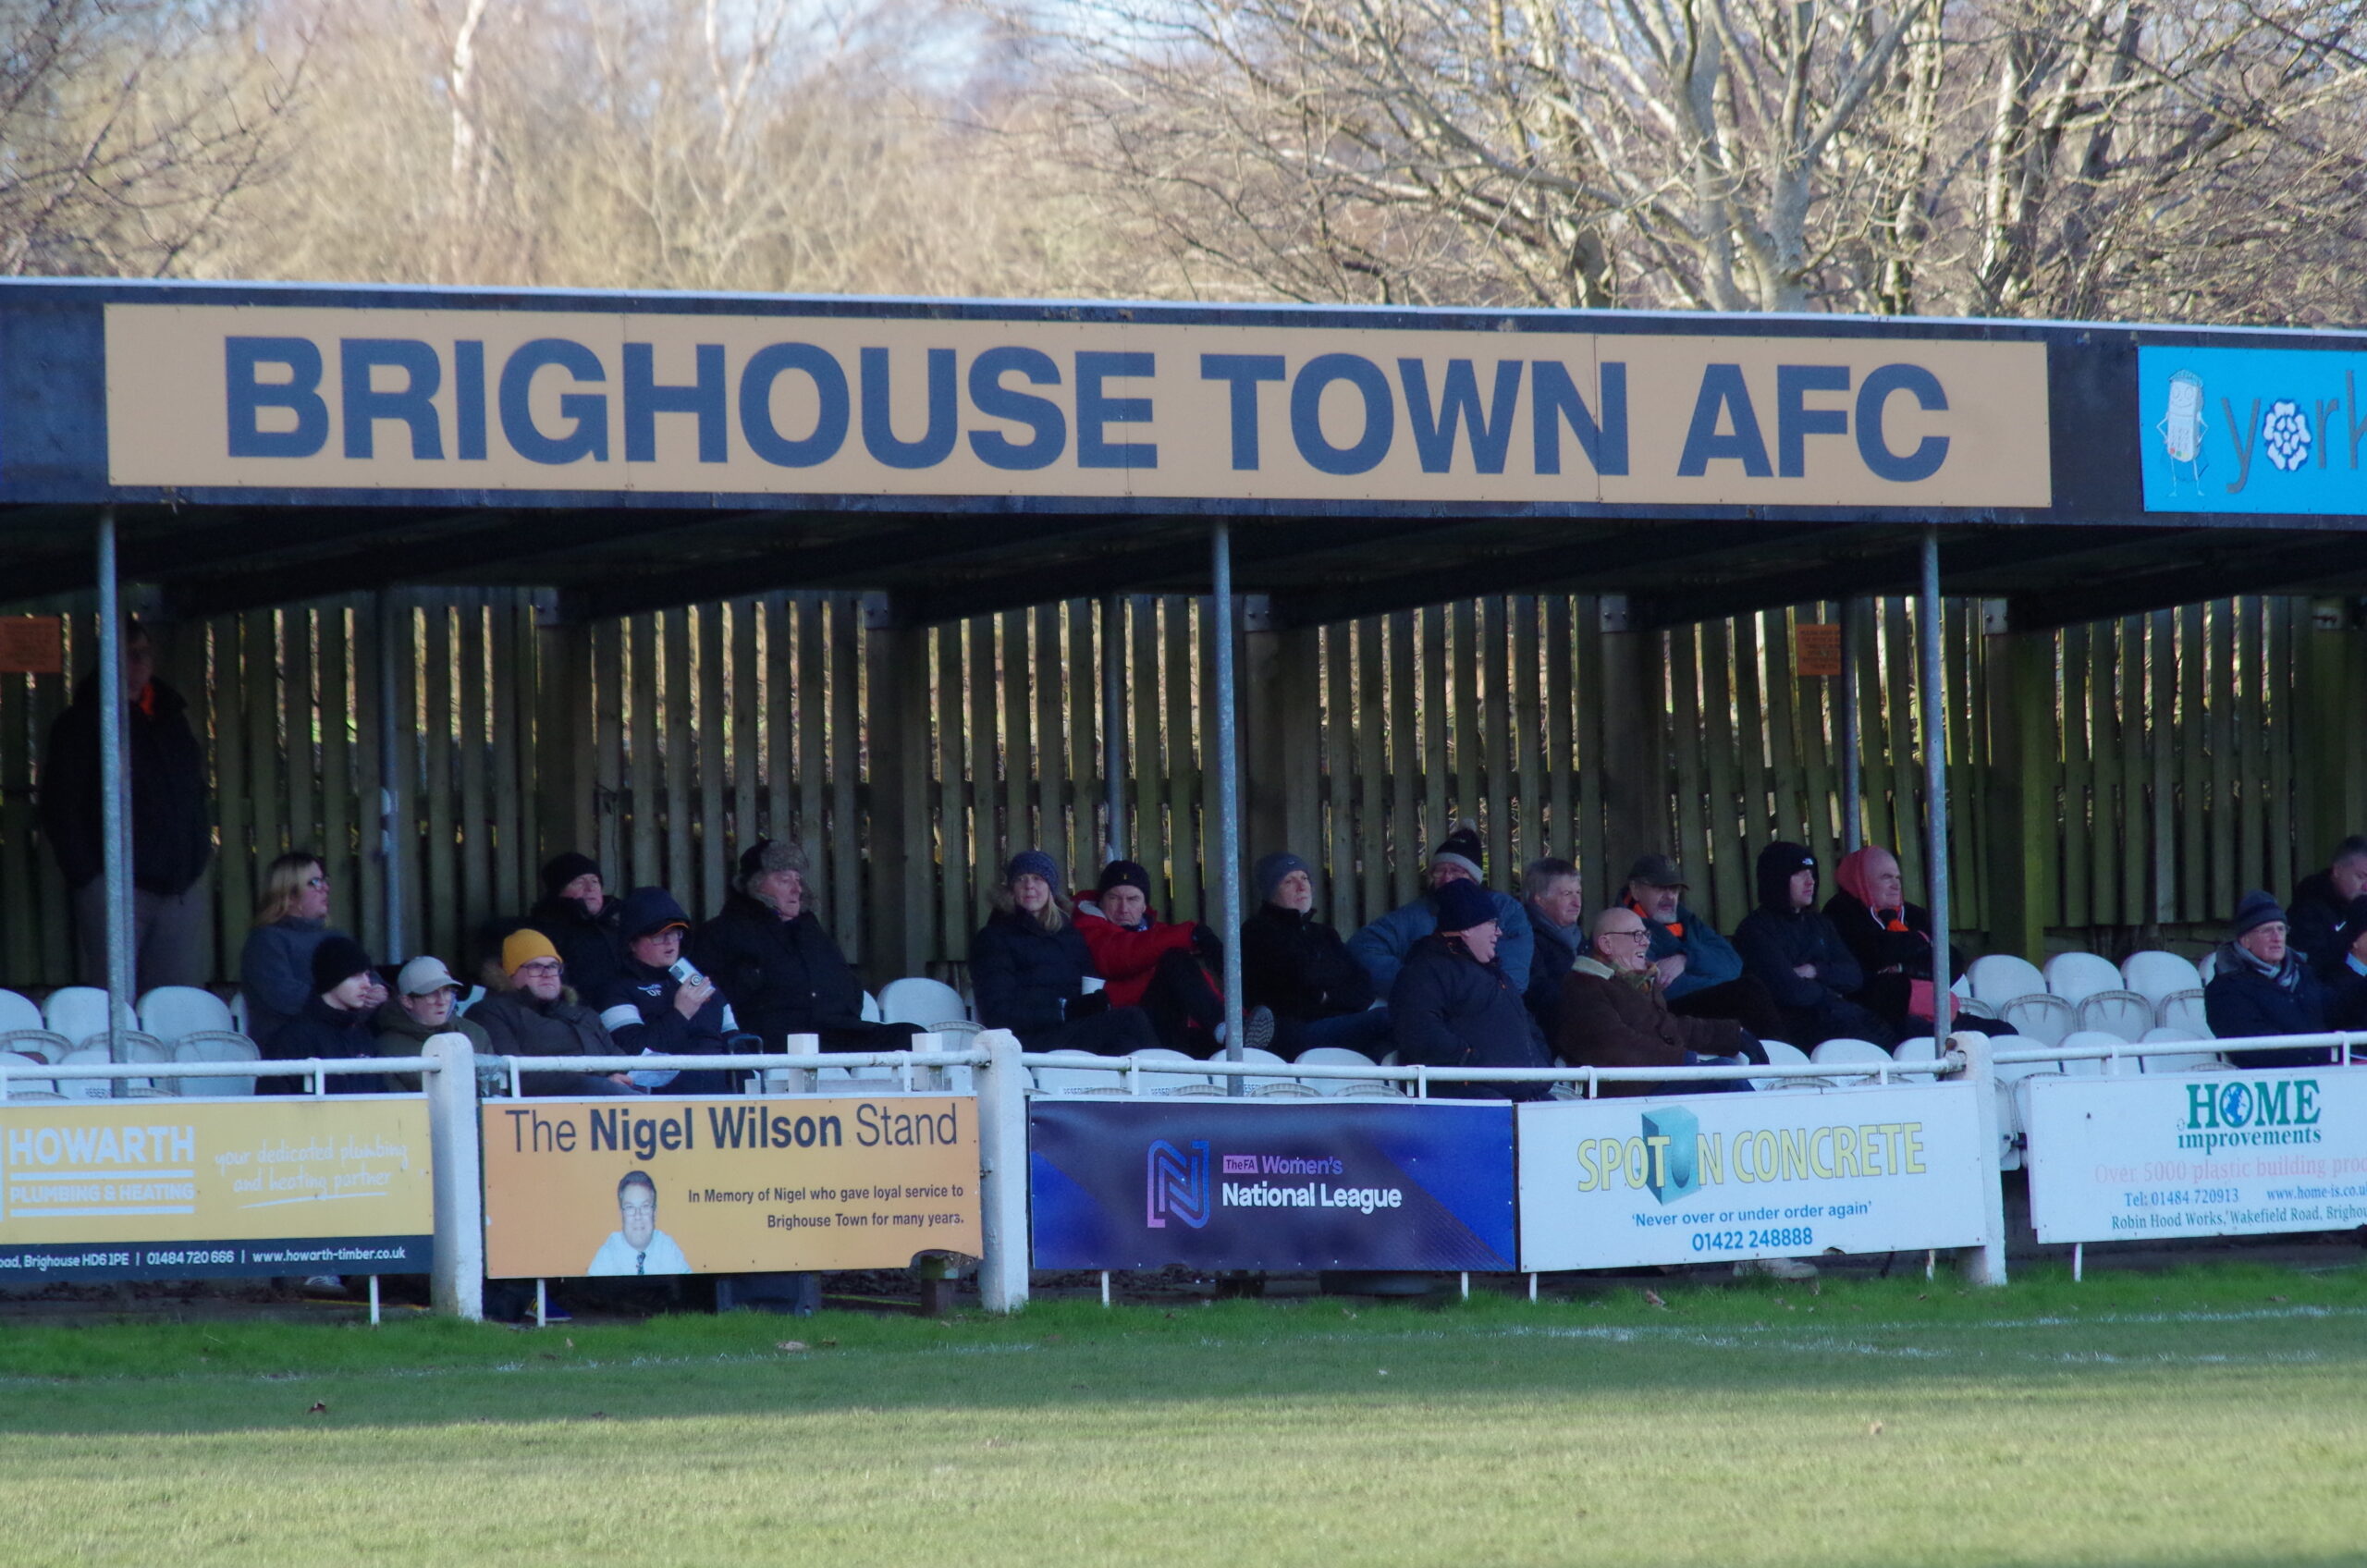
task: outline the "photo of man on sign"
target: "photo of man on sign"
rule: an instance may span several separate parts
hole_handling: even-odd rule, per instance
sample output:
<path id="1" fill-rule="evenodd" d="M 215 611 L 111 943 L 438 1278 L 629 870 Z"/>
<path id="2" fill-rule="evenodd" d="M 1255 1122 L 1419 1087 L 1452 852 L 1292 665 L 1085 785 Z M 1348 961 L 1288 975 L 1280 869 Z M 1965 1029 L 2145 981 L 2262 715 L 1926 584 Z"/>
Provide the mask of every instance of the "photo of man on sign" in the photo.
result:
<path id="1" fill-rule="evenodd" d="M 618 1196 L 621 1228 L 606 1239 L 583 1272 L 588 1276 L 673 1275 L 691 1273 L 691 1268 L 676 1242 L 656 1228 L 657 1194 L 653 1178 L 638 1170 L 628 1172 L 619 1182 Z"/>

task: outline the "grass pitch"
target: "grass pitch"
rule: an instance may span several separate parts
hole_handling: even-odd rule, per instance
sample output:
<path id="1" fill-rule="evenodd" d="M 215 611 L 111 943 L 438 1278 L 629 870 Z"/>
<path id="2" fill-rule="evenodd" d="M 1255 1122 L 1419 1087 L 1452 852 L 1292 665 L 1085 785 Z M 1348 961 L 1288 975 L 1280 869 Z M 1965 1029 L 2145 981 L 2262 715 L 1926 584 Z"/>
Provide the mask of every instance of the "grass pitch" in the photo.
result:
<path id="1" fill-rule="evenodd" d="M 1968 1294 L 1947 1280 L 1669 1289 L 1655 1308 L 1636 1286 L 1575 1304 L 1490 1299 L 1425 1309 L 1323 1301 L 1167 1308 L 1039 1305 L 1015 1319 L 675 1318 L 628 1328 L 159 1326 L 15 1329 L 0 1339 L 0 1556 L 12 1564 L 599 1563 L 1036 1564 L 1196 1562 L 1249 1564 L 2310 1564 L 2367 1562 L 2367 1273 L 2235 1270 L 2027 1283 Z"/>

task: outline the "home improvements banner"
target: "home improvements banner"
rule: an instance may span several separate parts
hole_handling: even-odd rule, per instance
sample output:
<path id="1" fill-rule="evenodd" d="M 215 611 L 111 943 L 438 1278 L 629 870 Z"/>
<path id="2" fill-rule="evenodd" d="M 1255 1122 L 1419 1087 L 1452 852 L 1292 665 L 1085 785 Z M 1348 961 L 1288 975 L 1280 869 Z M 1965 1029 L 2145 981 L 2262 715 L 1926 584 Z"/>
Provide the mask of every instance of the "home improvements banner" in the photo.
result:
<path id="1" fill-rule="evenodd" d="M 1543 1102 L 1518 1107 L 1522 1268 L 1540 1271 L 1971 1245 L 1981 1240 L 1984 1182 L 1974 1086 L 1954 1084 Z"/>
<path id="2" fill-rule="evenodd" d="M 428 1272 L 432 1263 L 433 1204 L 427 1108 L 419 1096 L 337 1096 L 206 1101 L 163 1098 L 96 1102 L 12 1102 L 1 1107 L 0 1281 L 20 1284 L 47 1278 L 90 1280 Z"/>
<path id="3" fill-rule="evenodd" d="M 2033 1226 L 2042 1243 L 2069 1243 L 2354 1229 L 2367 1221 L 2367 1070 L 2327 1067 L 2230 1072 L 2030 1078 L 2027 1157 Z"/>
<path id="4" fill-rule="evenodd" d="M 981 1252 L 976 1101 L 969 1097 L 892 1094 L 861 1097 L 539 1099 L 487 1103 L 483 1109 L 487 1274 L 494 1279 L 899 1268 L 925 1251 Z"/>

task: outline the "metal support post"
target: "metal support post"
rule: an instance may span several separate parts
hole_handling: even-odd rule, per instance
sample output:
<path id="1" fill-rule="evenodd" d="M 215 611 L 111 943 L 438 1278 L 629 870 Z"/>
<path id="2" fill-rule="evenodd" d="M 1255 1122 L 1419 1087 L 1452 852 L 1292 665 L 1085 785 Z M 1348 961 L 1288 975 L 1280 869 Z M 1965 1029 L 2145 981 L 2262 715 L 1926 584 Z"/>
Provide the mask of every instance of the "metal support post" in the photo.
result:
<path id="1" fill-rule="evenodd" d="M 124 713 L 123 631 L 117 578 L 116 509 L 111 506 L 100 508 L 96 525 L 99 668 L 95 680 L 101 737 L 101 773 L 108 1052 L 111 1062 L 124 1061 L 124 1017 L 135 999 L 131 918 L 132 876 L 128 828 L 130 780 Z"/>
<path id="2" fill-rule="evenodd" d="M 1919 681 L 1925 765 L 1928 891 L 1932 927 L 1934 1009 L 1933 1032 L 1936 1040 L 1948 1038 L 1953 1014 L 1950 965 L 1951 901 L 1950 898 L 1948 805 L 1946 792 L 1946 724 L 1938 535 L 1935 526 L 1924 531 L 1921 547 L 1921 582 L 1918 613 Z"/>
<path id="3" fill-rule="evenodd" d="M 380 589 L 375 596 L 379 643 L 379 744 L 382 776 L 382 847 L 386 912 L 386 956 L 389 962 L 400 962 L 406 952 L 402 927 L 404 902 L 402 868 L 406 858 L 408 794 L 399 764 L 398 741 L 399 732 L 398 660 L 411 656 L 407 606 L 399 617 L 405 635 L 398 636 L 397 590 Z"/>
<path id="4" fill-rule="evenodd" d="M 1028 1227 L 1028 1156 L 1027 1072 L 1019 1060 L 1023 1049 L 1015 1035 L 999 1030 L 980 1034 L 975 1044 L 988 1052 L 988 1060 L 976 1074 L 981 1166 L 982 1257 L 977 1277 L 982 1307 L 992 1312 L 1013 1312 L 1026 1305 L 1030 1284 L 1030 1240 Z"/>
<path id="5" fill-rule="evenodd" d="M 1862 737 L 1858 668 L 1856 655 L 1860 608 L 1858 599 L 1842 600 L 1840 626 L 1842 651 L 1839 722 L 1842 818 L 1840 839 L 1844 854 L 1856 851 L 1862 843 Z"/>
<path id="6" fill-rule="evenodd" d="M 423 1075 L 429 1106 L 435 1243 L 431 1274 L 431 1297 L 436 1312 L 468 1320 L 482 1320 L 484 1247 L 480 1143 L 480 1105 L 473 1048 L 465 1035 L 451 1033 L 433 1036 L 423 1045 L 421 1055 L 439 1063 L 437 1070 Z"/>
<path id="7" fill-rule="evenodd" d="M 1227 1060 L 1237 1062 L 1245 1058 L 1240 946 L 1241 925 L 1240 802 L 1233 636 L 1233 577 L 1228 522 L 1218 521 L 1213 529 L 1213 618 L 1218 736 L 1219 815 L 1217 844 L 1220 868 L 1220 933 L 1223 954 L 1223 987 Z M 1236 1073 L 1227 1079 L 1228 1094 L 1238 1096 L 1245 1093 L 1245 1081 Z"/>
<path id="8" fill-rule="evenodd" d="M 1123 680 L 1126 651 L 1123 596 L 1113 593 L 1102 600 L 1101 726 L 1107 823 L 1106 861 L 1129 858 L 1125 800 L 1125 753 L 1123 721 Z"/>

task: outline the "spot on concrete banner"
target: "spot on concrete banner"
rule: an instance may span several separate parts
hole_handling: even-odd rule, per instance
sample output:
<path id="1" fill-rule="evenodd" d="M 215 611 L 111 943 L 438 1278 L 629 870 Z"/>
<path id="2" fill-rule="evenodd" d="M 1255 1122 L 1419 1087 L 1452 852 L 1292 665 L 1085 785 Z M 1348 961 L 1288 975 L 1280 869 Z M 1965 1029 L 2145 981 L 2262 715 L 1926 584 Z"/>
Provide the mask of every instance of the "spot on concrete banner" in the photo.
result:
<path id="1" fill-rule="evenodd" d="M 17 1283 L 45 1278 L 88 1280 L 427 1272 L 432 1264 L 433 1201 L 427 1109 L 421 1096 L 337 1096 L 209 1102 L 167 1098 L 80 1103 L 15 1102 L 0 1108 L 0 1152 L 6 1173 L 0 1212 L 0 1281 Z"/>
<path id="2" fill-rule="evenodd" d="M 1974 1088 L 1964 1084 L 1924 1086 L 1625 1098 L 1529 1104 L 1519 1108 L 1522 1267 L 1533 1270 L 1623 1267 L 1971 1245 L 1981 1240 L 1986 1185 Z"/>
<path id="3" fill-rule="evenodd" d="M 925 1251 L 981 1252 L 976 1107 L 972 1097 L 889 1095 L 865 1097 L 542 1099 L 490 1103 L 483 1109 L 487 1274 L 497 1279 L 902 1268 Z"/>
<path id="4" fill-rule="evenodd" d="M 1515 1267 L 1511 1107 L 1464 1102 L 1251 1101 L 1159 1096 L 1147 1099 L 1037 1099 L 1029 1108 L 1033 1264 L 1043 1268 L 1126 1269 L 1181 1264 L 1212 1268 L 1510 1271 Z"/>

